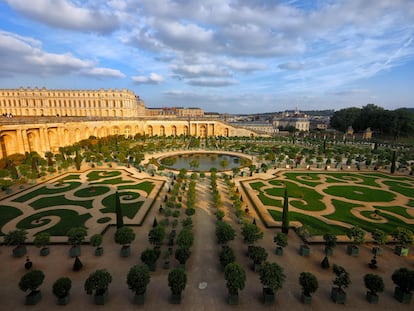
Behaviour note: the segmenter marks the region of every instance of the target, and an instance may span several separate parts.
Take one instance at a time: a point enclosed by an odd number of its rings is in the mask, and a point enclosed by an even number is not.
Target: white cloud
[[[29,2],[26,0],[6,0],[11,7],[23,15],[27,17],[50,26],[78,31],[105,33],[110,32],[118,28],[119,24],[117,16],[113,14],[109,14],[99,9],[90,9],[86,7],[81,7],[77,1],[78,6],[73,2],[65,0],[32,0]]]
[[[131,78],[134,83],[141,84],[159,84],[164,81],[164,78],[160,75],[155,73],[151,73],[148,77],[146,76],[134,76]]]
[[[237,84],[240,82],[239,81],[232,79],[190,79],[187,83],[194,86],[209,87],[223,87]]]
[[[18,74],[25,74],[45,76],[64,76],[68,74],[91,75],[97,77],[125,77],[119,70],[115,69],[95,67],[95,62],[78,58],[69,53],[57,54],[59,53],[50,53],[43,50],[40,42],[31,38],[16,35],[12,33],[2,31],[0,34],[0,53],[2,60],[0,63],[0,75],[5,76],[12,76]]]
[[[306,66],[302,63],[294,61],[292,61],[285,63],[281,64],[278,66],[280,69],[287,70],[299,70],[304,68]]]

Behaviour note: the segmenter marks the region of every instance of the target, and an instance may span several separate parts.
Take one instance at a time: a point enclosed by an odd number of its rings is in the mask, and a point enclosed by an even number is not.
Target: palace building
[[[181,107],[157,109],[147,108],[142,100],[131,91],[114,89],[86,90],[52,90],[36,88],[0,89],[0,120],[0,158],[16,153],[22,153],[35,151],[41,154],[49,151],[57,152],[59,147],[70,145],[91,136],[100,137],[116,135],[134,136],[138,134],[153,136],[177,136],[181,135],[202,137],[213,136],[257,136],[254,131],[233,126],[220,120],[204,116],[204,110],[197,108],[185,108]]]

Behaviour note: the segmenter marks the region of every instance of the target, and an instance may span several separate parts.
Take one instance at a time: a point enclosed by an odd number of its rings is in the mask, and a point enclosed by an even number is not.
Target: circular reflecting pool
[[[162,165],[169,168],[177,170],[186,169],[192,171],[208,171],[212,168],[216,168],[218,171],[225,170],[230,170],[234,168],[246,166],[250,164],[250,160],[244,157],[237,156],[232,154],[218,153],[186,153],[170,156],[165,157],[160,159],[159,162]]]

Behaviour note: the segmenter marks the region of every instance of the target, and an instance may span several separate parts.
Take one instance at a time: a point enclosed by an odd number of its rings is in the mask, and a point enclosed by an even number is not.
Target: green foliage
[[[342,290],[348,287],[351,283],[351,281],[349,273],[341,266],[334,264],[333,267],[333,271],[336,276],[334,280],[333,279],[333,284],[337,286],[339,290]]]
[[[412,245],[414,241],[414,236],[413,232],[407,229],[401,227],[397,227],[395,231],[391,233],[392,236],[394,240],[396,240],[399,244],[400,245],[406,247],[404,246]]]
[[[258,264],[258,265],[262,264],[262,262],[266,260],[268,256],[266,249],[260,246],[258,246],[250,245],[248,248],[248,257],[253,260],[254,264]]]
[[[66,277],[61,277],[54,282],[52,288],[53,294],[58,298],[63,298],[69,295],[71,287],[72,287],[72,282],[70,278]]]
[[[323,240],[324,238],[326,248],[331,249],[335,248],[336,247],[337,239],[336,235],[329,233],[325,233],[323,236]]]
[[[408,293],[413,291],[414,289],[414,270],[412,270],[405,268],[399,268],[393,272],[392,277],[391,277],[393,282],[399,287],[403,290]]]
[[[177,245],[182,248],[189,248],[192,246],[194,239],[194,238],[193,234],[191,230],[187,228],[183,228],[180,232],[177,237]]]
[[[96,295],[100,295],[104,293],[108,288],[109,285],[112,281],[112,277],[110,273],[105,269],[99,269],[89,275],[84,284],[84,288],[87,294],[91,296],[94,292],[95,294]]]
[[[118,229],[122,227],[123,227],[124,223],[123,222],[123,214],[118,191],[116,191],[115,194],[115,203],[116,221],[116,225]]]
[[[287,234],[280,232],[275,235],[273,240],[275,244],[283,248],[287,246],[288,246],[288,238]]]
[[[138,295],[146,293],[146,289],[150,281],[150,273],[148,268],[147,265],[134,265],[129,271],[127,275],[127,283],[128,287]]]
[[[220,253],[219,256],[220,263],[223,268],[224,268],[230,263],[232,263],[236,261],[236,257],[234,252],[232,248],[231,248],[227,245],[223,245]]]
[[[21,277],[20,281],[18,285],[21,290],[25,292],[30,289],[32,292],[37,290],[39,286],[43,283],[45,276],[43,272],[39,270],[31,270]]]
[[[191,254],[191,250],[188,248],[184,247],[180,247],[176,249],[175,253],[175,257],[179,262],[181,264],[185,264],[186,262],[189,258]]]
[[[363,231],[360,227],[356,226],[355,226],[351,228],[350,228],[347,234],[348,238],[352,240],[353,244],[360,244],[364,243],[365,239],[365,231]]]
[[[285,281],[286,277],[284,273],[283,268],[276,263],[274,263],[264,262],[260,268],[259,273],[259,277],[263,287],[271,289],[272,291],[276,291],[282,288],[283,285]]]
[[[187,276],[184,270],[182,269],[173,269],[168,275],[168,285],[173,295],[181,295],[182,292],[185,288],[187,281]]]
[[[148,248],[142,252],[140,257],[141,261],[149,267],[151,268],[154,267],[154,266],[158,259],[160,255],[160,250],[158,249],[152,249]]]
[[[286,234],[288,233],[289,229],[289,208],[288,197],[288,193],[287,188],[285,188],[284,195],[282,219],[282,232]]]
[[[71,246],[76,246],[80,245],[84,241],[87,234],[87,232],[86,228],[82,227],[73,227],[75,228],[71,228],[67,233],[68,239],[68,244],[73,245]]]
[[[299,283],[305,296],[311,296],[312,293],[316,292],[319,286],[316,276],[309,272],[301,272],[299,276]]]
[[[381,245],[385,244],[387,240],[387,236],[384,231],[383,231],[379,229],[375,229],[371,234],[373,239],[377,245]]]
[[[92,237],[91,235],[90,242],[91,246],[96,247],[97,247],[101,246],[103,239],[103,238],[102,234],[98,234],[100,233],[96,234],[95,233]]]
[[[243,237],[245,242],[249,244],[255,243],[258,240],[263,238],[263,232],[257,225],[248,223],[247,222],[243,224],[241,231]]]
[[[365,274],[364,278],[364,282],[365,286],[371,293],[375,295],[378,292],[383,292],[384,290],[384,283],[382,277],[378,275],[374,274]]]
[[[216,226],[216,237],[219,244],[226,244],[230,241],[234,240],[236,233],[233,227],[229,224],[225,222],[221,221],[217,221]]]
[[[34,244],[37,248],[41,248],[44,247],[50,243],[50,234],[47,232],[40,232],[36,234],[34,240]]]
[[[114,236],[115,240],[116,243],[122,245],[128,245],[132,243],[135,239],[136,236],[134,231],[131,228],[127,227],[122,227],[118,229],[117,229]]]
[[[7,245],[17,246],[23,244],[25,241],[27,237],[27,233],[25,230],[19,229],[15,229],[17,230],[12,230],[7,233],[4,237],[4,243]]]
[[[149,242],[153,245],[161,245],[163,240],[164,240],[166,234],[165,227],[160,225],[157,225],[150,230],[148,236]]]
[[[237,295],[239,290],[245,289],[244,288],[246,280],[246,274],[243,268],[239,264],[235,263],[229,263],[225,268],[224,273],[224,277],[226,281],[226,286],[228,289],[230,295]]]

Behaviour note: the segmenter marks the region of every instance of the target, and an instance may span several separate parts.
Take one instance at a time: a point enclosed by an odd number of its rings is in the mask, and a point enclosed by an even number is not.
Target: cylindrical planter
[[[301,256],[305,256],[305,257],[309,256],[310,252],[310,249],[308,245],[301,245],[300,248],[299,253]]]
[[[239,303],[239,295],[237,294],[229,294],[227,300],[229,305],[238,305]]]
[[[70,301],[70,296],[69,294],[63,297],[58,297],[57,300],[57,304],[60,305],[67,305]]]
[[[263,288],[262,294],[263,302],[263,303],[267,305],[268,304],[273,304],[275,301],[275,295],[273,290],[269,288]]]
[[[94,301],[96,305],[103,305],[108,301],[109,297],[108,291],[107,289],[101,294],[95,294],[94,297]]]
[[[344,290],[339,290],[339,288],[335,287],[333,287],[331,291],[331,298],[335,303],[340,304],[345,304],[346,300],[346,292],[342,291]]]
[[[366,298],[369,303],[372,304],[378,304],[379,298],[380,297],[376,294],[372,294],[374,293],[368,291],[366,294]]]
[[[312,296],[310,295],[305,295],[303,291],[301,294],[301,302],[304,304],[310,304],[312,301]]]
[[[333,249],[329,247],[325,247],[324,251],[325,251],[326,256],[332,256],[333,254]]]
[[[40,256],[46,256],[50,254],[50,248],[48,247],[44,247],[40,249]]]
[[[125,246],[122,246],[120,253],[120,256],[123,257],[129,257],[131,252],[131,249],[129,245]]]
[[[395,287],[394,294],[394,298],[398,300],[399,302],[403,303],[407,303],[407,304],[411,302],[413,294],[412,292],[407,292],[402,289],[399,287]]]
[[[97,247],[95,250],[95,256],[102,256],[104,252],[104,251],[103,247]]]
[[[135,294],[133,299],[133,303],[139,305],[143,305],[145,302],[146,294],[144,293],[142,294]]]
[[[279,246],[279,247],[276,248],[275,253],[276,255],[281,256],[283,255],[283,248]]]
[[[33,291],[26,296],[25,304],[28,305],[36,305],[42,298],[41,291],[39,290],[35,290],[37,291]]]
[[[409,249],[405,247],[401,246],[396,246],[394,250],[394,253],[398,255],[399,256],[408,256]]]
[[[358,246],[354,245],[348,245],[347,250],[347,251],[349,255],[354,257],[358,256],[359,252],[359,250]]]
[[[372,249],[372,253],[377,256],[380,256],[378,255],[382,254],[382,249],[379,247],[373,247]]]
[[[72,246],[69,251],[69,253],[70,257],[74,258],[75,257],[80,256],[81,252],[80,246]]]
[[[26,255],[27,251],[26,245],[19,245],[15,247],[12,252],[13,252],[13,257],[21,257],[25,255]]]

